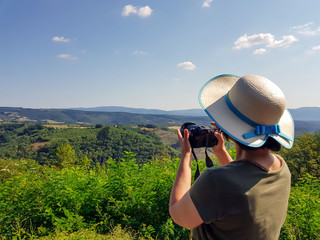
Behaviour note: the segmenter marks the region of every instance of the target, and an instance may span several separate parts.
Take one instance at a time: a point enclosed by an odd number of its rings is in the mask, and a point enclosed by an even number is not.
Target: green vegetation
[[[191,117],[172,115],[139,114],[124,112],[110,112],[88,111],[61,109],[34,109],[11,107],[0,107],[0,122],[14,122],[37,123],[52,123],[75,124],[94,124],[117,125],[137,125],[141,124],[148,125],[152,123],[151,125],[164,126],[173,126],[180,125],[188,119],[188,121],[196,122],[200,124],[201,123],[207,122],[206,117]]]
[[[52,128],[39,125],[9,124],[0,126],[0,239],[141,239],[188,239],[189,231],[178,226],[172,222],[168,212],[168,203],[171,189],[179,162],[176,150],[162,144],[160,139],[170,139],[175,132],[167,129],[142,126],[135,128],[127,127],[97,126],[82,128]],[[280,239],[300,240],[305,239],[320,239],[320,184],[319,180],[320,132],[313,135],[307,134],[296,139],[294,147],[288,151],[284,149],[280,153],[288,163],[292,173],[293,184],[289,201],[288,217],[282,229]],[[200,161],[201,172],[205,167],[204,161]],[[230,153],[234,156],[234,149],[229,149]],[[143,145],[145,140],[149,146]]]
[[[295,142],[291,150],[283,149],[282,148],[281,155],[286,161],[290,169],[292,176],[292,182],[295,183],[300,179],[308,174],[319,179],[320,177],[320,132],[315,132],[315,134],[308,133],[295,139]]]
[[[82,165],[70,165],[67,159],[60,165],[65,166],[60,169],[38,164],[32,160],[1,160],[0,164],[1,172],[0,199],[0,235],[10,239],[17,235],[21,239],[33,236],[45,236],[49,234],[56,234],[61,232],[70,233],[87,229],[91,229],[100,234],[107,234],[115,226],[119,225],[126,229],[131,229],[133,233],[145,239],[163,239],[184,238],[188,236],[188,231],[174,225],[168,214],[168,201],[176,169],[179,163],[179,159],[173,159],[153,160],[141,166],[137,164],[133,154],[127,153],[125,157],[117,161],[110,159],[103,165],[99,164],[92,169]]]
[[[79,159],[87,157],[95,163],[102,163],[106,161],[110,158],[119,159],[123,157],[125,151],[136,153],[136,160],[140,163],[146,162],[154,158],[177,157],[180,152],[162,143],[160,138],[152,131],[142,128],[137,128],[122,126],[109,126],[101,127],[97,126],[87,127],[81,127],[58,128],[48,127],[38,124],[2,124],[0,127],[0,158],[11,159],[18,159],[25,158],[34,159],[42,164],[55,164],[56,158],[56,149],[62,144],[68,143],[74,148]]]
[[[318,179],[307,174],[304,178],[300,179],[291,190],[289,202],[289,207],[285,225],[283,227],[280,239],[305,240],[313,240],[320,239],[320,183]]]

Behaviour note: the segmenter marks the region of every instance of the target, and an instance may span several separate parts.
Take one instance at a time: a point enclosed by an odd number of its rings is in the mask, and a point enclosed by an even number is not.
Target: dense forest
[[[70,126],[58,127],[35,124],[0,124],[0,239],[188,239],[189,231],[173,224],[168,212],[168,202],[171,189],[179,162],[179,152],[176,148],[175,130],[149,125],[135,127],[94,125],[88,127]],[[287,163],[292,173],[292,185],[287,220],[281,231],[280,239],[320,239],[320,131],[313,134],[309,133],[296,138],[293,148],[289,150],[282,149],[280,153]],[[201,172],[206,166],[201,159],[200,164]],[[234,157],[234,149],[230,145],[229,152]]]
[[[129,125],[133,126],[142,124],[147,125],[151,123],[160,126],[177,126],[181,125],[185,122],[195,122],[200,125],[208,125],[208,117],[202,109],[167,111],[147,109],[141,109],[118,107],[105,107],[70,109],[39,109],[16,107],[0,107],[0,123],[11,122],[19,123],[58,124],[73,124],[87,126],[94,124],[117,125]],[[320,113],[320,108],[301,108],[297,109],[289,109],[295,121],[295,136],[299,136],[306,132],[314,132],[320,129],[320,123],[319,119]]]
[[[124,152],[135,152],[138,164],[153,159],[151,158],[177,157],[179,152],[169,146],[163,144],[159,136],[152,131],[156,126],[150,124],[137,127],[119,126],[103,126],[99,124],[87,127],[80,127],[76,125],[72,127],[55,125],[47,126],[39,124],[22,124],[4,124],[0,125],[0,158],[6,158],[16,159],[27,158],[36,160],[39,164],[53,164],[56,160],[56,150],[60,145],[69,144],[74,148],[79,159],[86,157],[90,158],[93,164],[97,163],[101,164],[110,158],[117,159],[123,158]],[[166,132],[171,131],[167,128],[157,129]]]

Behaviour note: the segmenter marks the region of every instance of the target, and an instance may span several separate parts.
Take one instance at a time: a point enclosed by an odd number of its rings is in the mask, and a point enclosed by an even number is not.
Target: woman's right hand
[[[215,153],[217,151],[221,151],[225,150],[225,146],[224,142],[223,133],[220,129],[216,124],[215,122],[211,122],[211,125],[215,126],[219,131],[215,131],[214,134],[215,136],[218,140],[218,144],[212,147],[213,152]]]
[[[221,166],[224,166],[228,164],[233,161],[233,160],[227,151],[224,142],[223,133],[220,129],[220,131],[217,131],[214,133],[216,138],[218,139],[218,144],[212,147],[212,149],[217,159]],[[219,129],[219,128],[213,121],[211,124]]]

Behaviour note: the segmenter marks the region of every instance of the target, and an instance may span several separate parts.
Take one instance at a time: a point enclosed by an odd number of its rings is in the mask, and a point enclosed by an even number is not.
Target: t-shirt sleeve
[[[200,216],[205,223],[209,223],[218,218],[222,215],[220,202],[221,200],[221,184],[219,184],[219,180],[216,178],[215,174],[212,174],[207,170],[202,173],[194,183],[190,190],[190,196]]]

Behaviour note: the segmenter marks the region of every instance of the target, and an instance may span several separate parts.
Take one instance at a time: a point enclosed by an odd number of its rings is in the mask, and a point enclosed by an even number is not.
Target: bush
[[[99,234],[108,234],[113,226],[120,225],[124,228],[131,229],[139,235],[147,238],[168,239],[176,238],[181,239],[188,237],[189,231],[178,226],[173,223],[168,213],[168,203],[171,190],[179,160],[175,159],[154,160],[143,165],[138,165],[133,154],[127,152],[125,157],[117,161],[110,158],[105,165],[97,165],[94,169],[88,170],[76,165],[72,167],[68,166],[62,169],[52,168],[48,166],[41,166],[32,161],[15,161],[9,160],[1,161],[0,169],[7,169],[1,177],[0,192],[0,235],[8,239],[15,237],[22,238],[29,238],[33,236],[44,236],[58,232],[70,233],[92,228]]]
[[[286,222],[281,231],[280,239],[301,240],[315,240],[320,239],[320,184],[319,180],[309,175],[305,175],[307,176],[299,180],[296,184],[291,190],[289,201],[288,216],[287,214]]]
[[[86,229],[71,233],[63,232],[57,232],[48,236],[39,238],[39,240],[132,240],[137,239],[137,234],[134,233],[134,231],[128,229],[124,229],[119,225],[112,229],[111,229],[110,233],[106,235],[99,234],[95,231],[91,229]],[[144,238],[140,237],[139,239],[143,240]]]

